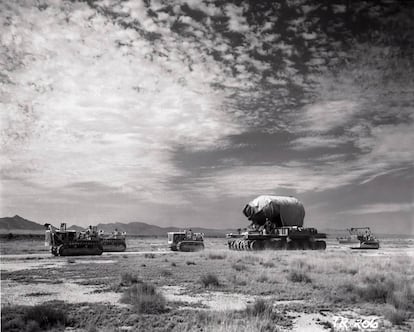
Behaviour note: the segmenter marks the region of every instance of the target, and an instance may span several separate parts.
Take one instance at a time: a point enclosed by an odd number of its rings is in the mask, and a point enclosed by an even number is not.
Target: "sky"
[[[306,209],[305,225],[322,229],[344,229],[349,227],[368,226],[378,233],[414,234],[414,4],[403,1],[336,1],[296,0],[264,1],[180,0],[112,0],[77,2],[54,0],[0,0],[0,101],[1,156],[0,217],[18,215],[34,221],[85,225],[112,222],[145,222],[161,226],[200,226],[214,228],[235,228],[248,226],[248,222],[242,214],[243,206],[260,194],[291,195],[302,201]]]

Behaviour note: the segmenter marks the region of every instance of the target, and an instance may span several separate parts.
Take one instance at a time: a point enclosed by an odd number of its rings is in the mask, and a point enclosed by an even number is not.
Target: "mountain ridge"
[[[222,236],[227,233],[236,231],[233,229],[212,229],[200,227],[192,227],[190,226],[186,228],[173,226],[162,227],[142,222],[138,222],[123,223],[119,222],[105,223],[100,223],[96,225],[99,230],[102,230],[107,233],[110,233],[116,229],[121,232],[125,232],[130,235],[141,235],[148,236],[155,235],[153,236],[165,235],[167,232],[178,231],[186,229],[192,229],[193,232],[199,232],[203,233],[207,236]],[[8,217],[0,218],[0,230],[12,231],[15,232],[39,231],[44,230],[44,226],[40,224],[21,217],[18,214],[13,217]],[[86,229],[75,224],[68,227],[69,229],[73,229],[79,231]],[[55,224],[56,227],[60,225]]]
[[[0,229],[13,230],[33,230],[35,231],[44,230],[44,226],[40,224],[33,221],[31,221],[22,217],[18,215],[16,215],[12,217],[6,217],[0,218]]]
[[[186,227],[168,226],[164,227],[136,221],[127,223],[123,222],[101,223],[97,224],[97,228],[104,231],[106,233],[110,233],[117,229],[118,231],[125,232],[129,235],[156,236],[164,236],[169,232],[178,231],[186,229],[190,229],[194,232],[200,232],[212,237],[223,236],[227,233],[234,232],[232,233],[238,232],[236,228],[217,229],[213,228],[193,227]],[[6,217],[0,218],[0,233],[20,233],[25,234],[36,233],[40,233],[44,231],[44,225],[24,218],[18,215],[11,217]],[[318,229],[318,231],[327,234],[331,237],[343,236],[348,234],[345,229],[326,228]],[[396,234],[373,232],[378,237],[401,237],[405,234]],[[87,227],[82,227],[75,224],[67,228],[79,231],[83,230]],[[59,227],[58,223],[54,226]],[[412,235],[406,235],[409,237]]]

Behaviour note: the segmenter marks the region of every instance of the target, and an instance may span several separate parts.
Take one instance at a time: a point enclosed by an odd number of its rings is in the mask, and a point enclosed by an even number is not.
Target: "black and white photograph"
[[[1,332],[269,332],[414,332],[414,0],[0,0],[0,220]]]

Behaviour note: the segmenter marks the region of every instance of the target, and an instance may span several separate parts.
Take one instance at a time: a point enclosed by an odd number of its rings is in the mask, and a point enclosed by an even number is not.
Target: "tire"
[[[251,240],[249,246],[251,251],[256,251],[257,249],[256,241],[255,240]]]
[[[248,240],[246,241],[245,242],[245,250],[249,251],[253,250],[251,248],[251,242],[253,242]]]
[[[235,246],[236,250],[240,251],[241,249],[241,240],[236,240]]]

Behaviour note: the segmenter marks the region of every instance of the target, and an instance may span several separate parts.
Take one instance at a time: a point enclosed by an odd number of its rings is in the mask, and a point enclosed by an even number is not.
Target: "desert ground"
[[[248,252],[230,251],[224,238],[205,238],[206,250],[194,253],[174,252],[168,251],[166,238],[131,238],[127,239],[128,250],[121,253],[105,253],[101,256],[53,257],[40,238],[28,239],[1,239],[1,287],[2,331],[140,331],[412,331],[414,327],[414,239],[381,239],[381,248],[377,250],[352,250],[345,245],[339,245],[335,239],[329,239],[326,251],[268,251]]]

